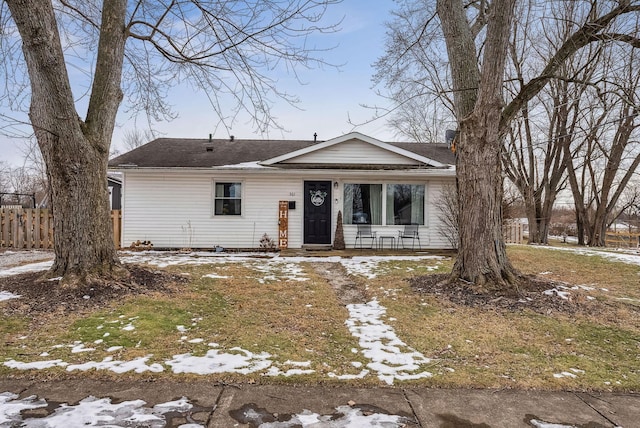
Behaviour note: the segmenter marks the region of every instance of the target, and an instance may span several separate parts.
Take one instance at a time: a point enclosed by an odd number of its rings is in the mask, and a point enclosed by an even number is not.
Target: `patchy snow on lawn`
[[[229,276],[216,274],[217,273],[211,273],[213,274],[209,274],[203,275],[203,278],[222,279],[226,279],[230,278]]]
[[[248,253],[231,254],[202,252],[186,253],[174,253],[155,251],[136,252],[121,252],[121,260],[126,263],[136,263],[153,265],[159,267],[165,267],[175,265],[198,265],[232,263],[241,263],[264,274],[260,279],[265,280],[274,280],[273,274],[278,279],[277,272],[287,280],[296,281],[303,281],[307,279],[299,264],[304,262],[317,263],[341,263],[350,274],[363,276],[371,280],[381,273],[379,265],[384,262],[434,260],[436,264],[425,267],[431,271],[438,269],[438,262],[447,259],[443,256],[427,255],[414,256],[410,255],[374,256],[357,256],[349,258],[343,258],[339,256],[319,257],[285,257],[278,254]]]
[[[564,378],[577,378],[578,373],[579,374],[583,374],[586,372],[583,370],[574,368],[570,368],[569,371],[565,371],[558,373],[554,373],[553,376],[555,378],[559,378],[557,379]]]
[[[359,343],[363,356],[371,361],[367,364],[368,369],[377,374],[378,378],[391,385],[396,380],[407,380],[431,377],[432,373],[425,371],[420,371],[423,365],[430,364],[431,360],[416,350],[408,346],[398,338],[392,327],[386,325],[382,319],[385,315],[387,309],[374,300],[365,304],[353,304],[347,305],[350,317],[345,323],[353,335],[359,339]],[[366,375],[365,371],[361,371],[358,377]],[[333,375],[338,378],[345,378],[339,376]]]
[[[636,249],[633,253],[628,252],[628,250],[623,250],[615,251],[602,249],[598,250],[593,248],[583,247],[563,247],[541,246],[533,246],[533,248],[538,248],[559,251],[567,251],[590,257],[597,256],[604,258],[608,260],[621,262],[636,265],[640,265],[640,255]]]
[[[152,354],[129,361],[115,360],[109,356],[100,361],[94,361],[72,364],[60,359],[28,362],[22,362],[11,359],[4,362],[4,366],[20,370],[64,367],[67,371],[86,370],[108,370],[116,373],[137,372],[161,372],[168,368],[174,373],[188,373],[204,375],[227,372],[244,374],[257,373],[267,376],[286,376],[310,374],[314,372],[309,362],[276,362],[267,352],[253,352],[237,347],[226,350],[218,348],[218,344],[210,343],[210,348],[203,356],[190,353],[175,355],[170,360],[151,362]],[[379,265],[384,262],[434,260],[436,265],[426,267],[433,271],[444,257],[427,255],[415,256],[382,256],[343,258],[337,256],[327,257],[281,257],[277,255],[226,254],[212,253],[176,253],[150,251],[138,253],[122,252],[121,261],[128,263],[138,263],[164,267],[172,265],[195,265],[241,263],[261,275],[255,279],[259,284],[268,281],[305,281],[309,279],[304,270],[303,263],[341,263],[350,274],[373,278],[382,272]],[[369,362],[364,369],[358,361],[352,365],[361,370],[356,374],[342,374],[330,373],[329,376],[340,379],[363,378],[371,373],[388,384],[392,384],[397,380],[417,379],[433,376],[430,372],[422,370],[422,366],[429,364],[431,360],[408,346],[398,338],[392,327],[384,323],[386,309],[375,300],[369,303],[348,306],[350,317],[345,323],[352,335],[359,340],[360,346],[355,352],[361,353]],[[117,328],[127,332],[135,329],[135,317],[127,319],[122,314],[118,319],[107,321],[96,328]],[[50,262],[19,266],[22,272],[49,268]],[[72,345],[72,353],[89,352],[96,349],[87,347],[79,341]],[[191,343],[203,343],[205,338],[190,338],[184,335],[182,340]],[[187,327],[180,325],[175,328],[184,333],[188,331]],[[17,273],[11,268],[0,272],[2,274]],[[211,273],[209,277],[222,278],[218,273]],[[112,346],[108,353],[123,348]]]
[[[164,367],[158,363],[147,364],[147,363],[153,355],[148,355],[144,357],[140,357],[130,361],[123,361],[113,360],[113,357],[106,357],[100,362],[96,362],[92,361],[79,364],[68,364],[66,370],[70,372],[78,370],[81,371],[86,371],[91,369],[100,370],[108,370],[120,374],[128,372],[142,373],[146,372],[159,373],[164,371]]]
[[[554,288],[543,291],[543,294],[550,296],[557,296],[564,300],[569,300],[570,294],[569,292],[565,291],[558,290],[558,288]]]
[[[300,282],[309,280],[299,263],[291,262],[284,258],[283,259],[275,258],[265,263],[264,262],[256,263],[256,262],[245,264],[245,265],[262,275],[258,277],[250,277],[251,279],[255,279],[258,283],[263,284],[267,282],[283,281],[286,282],[295,281]]]
[[[0,291],[0,301],[3,301],[20,297],[20,295],[14,294],[10,292],[4,291]]]
[[[123,361],[113,360],[113,357],[106,357],[100,362],[91,361],[77,364],[71,364],[60,359],[29,362],[22,362],[10,359],[2,364],[7,367],[19,370],[46,369],[56,367],[65,367],[67,371],[86,371],[91,369],[100,370],[108,370],[120,374],[132,371],[136,373],[151,372],[158,373],[164,371],[164,367],[161,364],[155,363],[148,365],[147,363],[152,356],[152,354],[144,357],[140,357],[130,361]]]
[[[166,426],[165,415],[171,413],[186,413],[193,407],[186,398],[164,403],[151,407],[146,407],[147,402],[140,400],[125,401],[116,404],[112,403],[110,398],[98,398],[90,396],[82,400],[75,405],[59,404],[52,413],[44,417],[30,418],[23,419],[20,412],[27,409],[45,408],[49,404],[44,400],[33,396],[21,399],[17,395],[9,393],[0,393],[0,426],[19,426],[41,428],[94,427],[102,426],[119,427],[141,426],[158,428]],[[204,426],[196,424],[184,424],[181,428],[195,428]]]
[[[598,288],[590,286],[583,285],[569,286],[565,286],[559,285],[559,286],[543,291],[543,294],[550,296],[556,296],[564,300],[571,300],[571,295],[570,291],[597,291],[608,292],[609,290],[605,288]],[[595,300],[595,297],[588,295],[587,294],[586,299],[591,300]]]
[[[343,258],[339,256],[321,257],[283,257],[278,254],[250,253],[240,253],[234,254],[203,252],[181,253],[154,251],[144,251],[140,252],[122,251],[119,256],[123,263],[146,264],[162,268],[170,266],[239,263],[248,266],[262,274],[257,280],[261,282],[271,280],[302,281],[308,280],[300,264],[304,262],[319,263],[341,263],[350,274],[372,279],[388,270],[379,267],[382,262],[434,260],[436,264],[424,267],[430,271],[437,270],[439,262],[447,258],[442,256],[426,255],[415,256],[409,255],[387,256],[358,256],[350,258]],[[54,261],[45,261],[2,269],[0,264],[0,277],[15,275],[28,272],[42,271],[50,268]],[[213,273],[209,277],[224,279],[224,276]]]
[[[268,358],[272,356],[265,352],[256,354],[238,347],[234,347],[229,350],[234,352],[224,352],[217,349],[211,349],[203,356],[195,356],[189,353],[176,355],[170,360],[164,363],[171,366],[174,373],[188,373],[204,375],[219,373],[234,373],[247,374],[264,370],[270,367],[273,362]]]
[[[129,361],[114,360],[111,356],[99,361],[90,361],[83,363],[71,364],[60,359],[29,362],[22,362],[11,359],[4,362],[4,366],[20,370],[43,369],[62,367],[67,371],[106,370],[120,374],[128,372],[142,373],[146,372],[159,373],[165,371],[165,366],[169,366],[171,371],[176,374],[185,373],[204,375],[219,373],[237,373],[241,374],[260,373],[266,376],[285,376],[302,375],[314,373],[309,361],[296,362],[288,360],[282,363],[273,360],[268,352],[253,352],[237,347],[226,350],[218,349],[219,344],[209,343],[210,348],[205,354],[200,356],[189,353],[175,355],[168,361],[150,363],[152,354]],[[370,362],[358,374],[343,374],[329,373],[329,377],[340,379],[349,379],[362,378],[372,373],[391,386],[396,380],[407,380],[431,377],[432,373],[422,370],[422,366],[430,364],[431,360],[407,345],[398,338],[392,327],[383,322],[387,309],[374,300],[366,304],[353,304],[347,306],[350,316],[345,324],[354,337],[358,338],[360,347],[352,349],[354,353],[361,353]],[[75,342],[71,351],[82,352],[92,350],[83,346],[80,342]],[[352,365],[356,368],[361,368],[361,363],[355,361]],[[119,348],[112,347],[108,349],[114,350]]]
[[[0,277],[12,276],[30,272],[34,272],[43,271],[49,269],[52,265],[54,261],[43,261],[45,262],[32,263],[0,270]]]
[[[351,275],[358,275],[363,276],[368,279],[374,279],[380,274],[387,273],[387,269],[381,269],[380,264],[384,262],[403,261],[411,261],[432,260],[437,261],[435,265],[425,266],[428,271],[433,271],[438,269],[438,263],[447,258],[440,256],[427,255],[429,256],[371,256],[367,257],[363,256],[358,256],[348,259],[340,259],[340,262]],[[414,269],[408,268],[410,271]]]
[[[42,261],[55,258],[53,252],[41,250],[27,250],[13,251],[9,250],[0,253],[0,268],[7,268],[21,265],[37,261]]]

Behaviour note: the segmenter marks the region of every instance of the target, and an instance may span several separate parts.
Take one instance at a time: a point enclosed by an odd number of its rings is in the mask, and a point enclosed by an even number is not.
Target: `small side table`
[[[390,247],[392,250],[396,248],[396,237],[394,236],[379,236],[378,239],[378,250],[380,250],[384,249],[384,245],[385,241],[386,240],[390,241],[391,246]]]

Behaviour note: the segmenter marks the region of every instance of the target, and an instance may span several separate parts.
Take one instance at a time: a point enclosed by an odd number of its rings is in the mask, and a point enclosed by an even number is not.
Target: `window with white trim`
[[[377,184],[363,184],[345,183],[343,197],[343,224],[401,225],[412,224],[425,225],[425,184],[397,184],[393,183]]]
[[[343,224],[365,224],[382,225],[382,184],[354,184],[346,183],[344,186],[344,211]]]
[[[424,217],[425,195],[425,185],[401,184],[388,184],[386,191],[386,224],[389,225],[425,224]]]
[[[214,216],[223,215],[238,216],[242,214],[242,183],[236,182],[216,182],[214,188]]]

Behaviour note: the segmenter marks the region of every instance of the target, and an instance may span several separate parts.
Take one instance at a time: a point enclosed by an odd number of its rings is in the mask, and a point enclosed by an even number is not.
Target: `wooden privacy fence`
[[[607,231],[605,238],[605,244],[607,247],[626,248],[633,248],[640,247],[640,233],[636,232],[626,231]]]
[[[46,209],[40,209],[0,208],[0,248],[31,249],[48,249],[53,248],[53,214]],[[116,248],[120,248],[121,210],[114,210],[110,212],[113,228],[113,240]]]
[[[524,241],[523,227],[523,223],[517,220],[503,220],[503,236],[505,243],[518,244],[522,244]]]

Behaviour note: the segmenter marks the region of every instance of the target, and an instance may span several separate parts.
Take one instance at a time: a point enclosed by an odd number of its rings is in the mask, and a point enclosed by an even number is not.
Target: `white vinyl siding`
[[[305,164],[336,164],[383,165],[415,165],[419,163],[416,160],[394,153],[359,140],[351,140],[340,144],[293,158],[282,163]]]
[[[126,172],[126,189],[124,193],[125,206],[123,222],[123,247],[137,240],[150,240],[156,248],[212,248],[217,245],[229,248],[258,248],[260,239],[266,232],[272,239],[277,240],[278,232],[278,200],[296,200],[296,209],[289,212],[289,244],[300,246],[303,210],[302,193],[302,181],[285,178],[270,178],[258,177],[251,179],[224,177],[218,180],[222,182],[243,182],[242,216],[213,216],[213,182],[218,179],[211,174],[201,174],[173,172],[164,174],[152,173]]]
[[[123,183],[123,247],[129,246],[134,241],[150,240],[156,248],[195,248],[211,249],[217,245],[227,248],[259,248],[260,238],[266,233],[277,242],[278,234],[278,204],[280,200],[295,201],[297,207],[289,211],[289,248],[300,248],[303,244],[303,223],[304,203],[303,186],[305,180],[330,181],[339,185],[332,188],[332,235],[334,234],[338,211],[343,209],[343,183],[401,183],[423,184],[425,188],[425,224],[420,226],[421,248],[450,248],[447,238],[440,235],[438,211],[434,204],[444,184],[454,182],[454,177],[407,178],[406,174],[401,172],[387,172],[384,178],[380,177],[381,172],[327,172],[320,176],[318,172],[284,172],[274,171],[267,174],[254,171],[177,171],[157,172],[137,171],[125,171]],[[213,216],[214,186],[216,182],[242,182],[242,216]],[[372,225],[373,230],[378,232],[378,236],[396,236],[402,225]],[[345,224],[343,228],[347,248],[353,247],[357,226]]]

